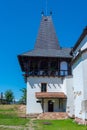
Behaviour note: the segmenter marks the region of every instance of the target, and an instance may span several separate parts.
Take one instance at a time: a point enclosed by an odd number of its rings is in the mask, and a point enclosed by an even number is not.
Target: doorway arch
[[[48,112],[53,112],[54,110],[54,104],[51,99],[50,101],[49,99],[48,104]]]

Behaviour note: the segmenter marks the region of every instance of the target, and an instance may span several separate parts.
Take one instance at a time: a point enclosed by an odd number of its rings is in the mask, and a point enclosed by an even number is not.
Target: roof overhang
[[[66,99],[68,97],[62,92],[36,92],[35,94],[36,98],[40,99],[47,98],[45,99],[54,98],[61,98]]]
[[[71,54],[70,56],[71,48],[61,48],[59,49],[34,49],[31,51],[29,51],[18,56],[19,57],[28,57],[26,58],[31,57],[44,57],[47,58],[45,57],[50,58],[48,57],[53,58],[72,58]]]
[[[87,25],[86,27],[83,31],[78,40],[71,51],[71,54],[75,51],[82,41],[87,34]]]
[[[81,54],[87,53],[87,48],[83,50],[79,52],[79,53],[76,57],[72,59],[71,64],[72,65],[83,55]]]

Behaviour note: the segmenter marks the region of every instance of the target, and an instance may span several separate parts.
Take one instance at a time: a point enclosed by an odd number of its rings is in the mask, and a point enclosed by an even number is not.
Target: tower
[[[33,113],[52,112],[58,112],[62,111],[62,112],[66,111],[66,103],[67,97],[65,93],[64,92],[62,83],[63,81],[63,77],[68,76],[66,75],[71,75],[71,69],[69,64],[71,61],[70,48],[61,48],[59,44],[55,29],[53,24],[52,17],[53,16],[47,16],[43,15],[41,19],[41,21],[38,34],[35,45],[34,49],[31,51],[18,55],[18,59],[23,73],[25,79],[27,83],[27,112],[28,114]]]

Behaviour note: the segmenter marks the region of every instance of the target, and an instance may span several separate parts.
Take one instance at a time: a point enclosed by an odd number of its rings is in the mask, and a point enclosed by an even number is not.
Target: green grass
[[[0,114],[0,125],[10,125],[15,126],[26,125],[26,124],[29,120],[24,118],[20,118],[14,115],[6,114]]]
[[[73,120],[69,119],[65,120],[35,120],[34,122],[34,126],[35,130],[87,130],[87,126],[80,125],[76,124]]]
[[[9,105],[11,106],[7,105],[0,105],[0,125],[6,125],[11,126],[9,125],[14,126],[25,126],[29,121],[29,119],[24,118],[20,118],[18,115],[18,110],[17,112],[18,106],[17,107],[12,105],[13,106]]]
[[[20,118],[20,116],[18,115],[24,114],[24,111],[21,112],[19,108],[21,107],[17,105],[0,105],[0,130],[31,130],[29,129],[29,125],[31,126],[32,123],[32,128],[33,126],[34,130],[87,130],[87,126],[81,125],[76,124],[72,119],[62,120],[33,120],[24,118]],[[10,128],[11,126],[15,126],[16,127],[17,125],[17,128]]]

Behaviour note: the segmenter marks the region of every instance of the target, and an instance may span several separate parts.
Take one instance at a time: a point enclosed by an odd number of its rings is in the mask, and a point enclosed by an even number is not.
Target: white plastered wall
[[[84,105],[83,113],[85,113],[83,115],[85,116],[82,118],[87,119],[87,52],[86,52],[82,54],[82,58],[83,72],[83,92],[84,96],[83,94],[83,100],[85,104]]]
[[[77,61],[76,61],[72,67],[73,69],[73,79],[74,93],[74,98],[75,112],[75,117],[82,118],[83,117],[82,108],[82,104],[81,106],[83,99],[83,94],[84,96],[83,89],[83,70],[82,61],[82,57],[79,57]]]
[[[87,119],[87,115],[86,110],[82,109],[84,108],[84,103],[83,103],[86,99],[87,101],[87,84],[86,86],[87,82],[87,56],[86,52],[82,54],[83,55],[79,57],[74,63],[72,67],[73,79],[74,93],[74,97],[75,113],[75,117],[81,118],[83,119]],[[82,51],[87,48],[87,34],[81,42],[77,49],[75,50],[74,55],[74,56],[78,55],[80,49]]]
[[[73,77],[72,76],[69,76],[65,77],[63,84],[64,88],[65,88],[65,92],[67,96],[67,102],[66,107],[66,111],[70,117],[74,116],[74,95],[73,90],[74,92],[73,83]]]
[[[52,78],[48,77],[31,77],[27,78],[27,114],[34,113],[42,113],[42,109],[41,104],[36,102],[38,100],[35,96],[36,91],[37,92],[41,92],[41,83],[47,83],[47,92],[65,92],[63,85],[63,81],[62,78],[58,78],[56,77]],[[55,108],[56,110],[56,105]]]

